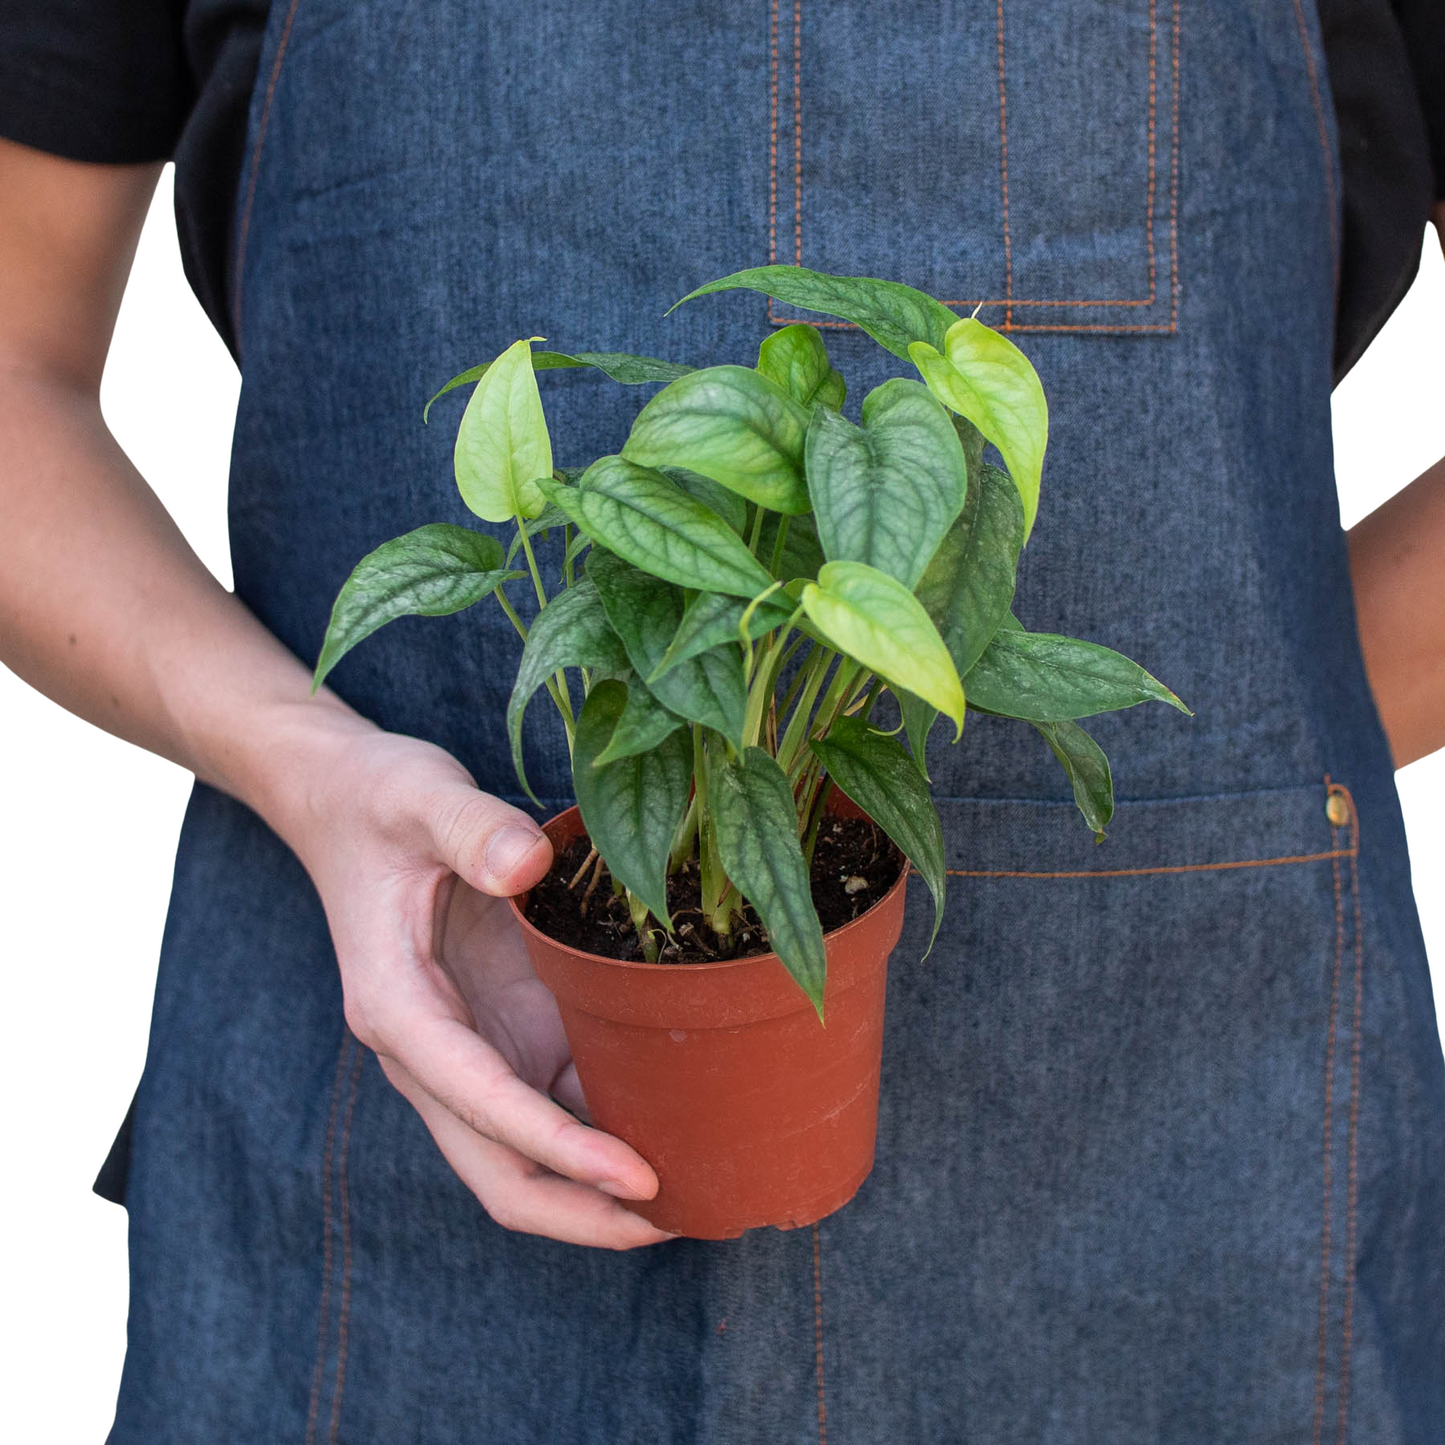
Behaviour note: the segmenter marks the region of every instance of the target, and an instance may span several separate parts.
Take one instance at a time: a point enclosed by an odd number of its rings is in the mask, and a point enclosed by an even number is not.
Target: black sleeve
[[[1437,200],[1445,200],[1445,0],[1395,0],[1396,13],[1413,73],[1429,141],[1434,173],[1434,195]]]
[[[0,136],[64,157],[99,163],[133,163],[170,159],[195,97],[182,43],[183,0],[0,0]]]

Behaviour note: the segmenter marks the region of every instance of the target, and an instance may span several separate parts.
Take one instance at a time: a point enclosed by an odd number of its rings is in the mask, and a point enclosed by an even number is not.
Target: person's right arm
[[[318,888],[335,941],[349,1025],[419,1112],[451,1165],[500,1224],[575,1242],[621,1248],[666,1238],[616,1201],[653,1195],[656,1175],[628,1145],[577,1122],[548,1095],[582,1105],[552,997],[532,975],[503,899],[538,880],[551,851],[527,815],[480,791],[454,758],[427,743],[380,731],[327,690],[311,698],[309,672],[203,566],[110,434],[99,410],[99,384],[114,322],[159,167],[83,165],[0,140],[0,661],[75,714],[180,764],[253,808],[297,853]],[[81,818],[77,818],[74,867],[90,867]]]

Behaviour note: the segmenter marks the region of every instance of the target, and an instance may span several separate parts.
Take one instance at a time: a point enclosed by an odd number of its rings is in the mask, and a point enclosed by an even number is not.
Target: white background
[[[7,1438],[67,1445],[101,1441],[109,1427],[122,1359],[126,1310],[125,1214],[89,1192],[141,1070],[175,840],[190,776],[67,715],[0,668],[0,910],[5,998],[0,1074],[7,1181],[0,1198],[0,1293],[11,1330],[1,1353]],[[239,385],[234,366],[186,287],[176,249],[169,172],[152,207],[106,372],[101,400],[113,431],[215,574],[230,584],[224,513],[228,449]],[[1349,526],[1445,453],[1445,264],[1431,232],[1420,279],[1410,297],[1336,396],[1335,429],[1342,520]],[[1445,862],[1445,753],[1398,775],[1438,1000],[1445,996],[1445,906],[1436,885]]]

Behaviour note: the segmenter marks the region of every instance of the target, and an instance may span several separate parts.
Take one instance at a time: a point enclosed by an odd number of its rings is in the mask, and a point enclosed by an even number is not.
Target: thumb
[[[494,896],[511,896],[532,887],[545,875],[553,857],[550,841],[527,814],[493,796],[459,781],[434,797],[428,820],[437,857],[473,888]]]

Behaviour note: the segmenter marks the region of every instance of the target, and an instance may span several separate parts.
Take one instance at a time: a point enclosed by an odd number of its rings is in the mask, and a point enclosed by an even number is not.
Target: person
[[[1342,537],[1329,454],[1329,383],[1401,293],[1444,170],[1430,6],[1339,10],[1351,43],[1329,57],[1336,88],[1370,78],[1377,104],[1331,109],[1319,17],[1265,0],[1137,0],[1114,6],[860,7],[841,0],[394,7],[373,0],[45,6],[12,0],[0,29],[0,405],[6,526],[0,539],[4,661],[63,705],[194,770],[143,1082],[108,1178],[130,1212],[132,1314],[113,1441],[1305,1440],[1426,1441],[1445,1415],[1445,1081],[1391,770],[1445,742],[1445,465]],[[308,676],[337,586],[364,551],[422,521],[458,520],[445,413],[423,430],[416,413],[441,378],[523,336],[705,363],[749,359],[762,333],[793,315],[748,294],[663,309],[703,280],[767,260],[904,279],[1015,334],[1049,389],[1054,428],[1040,522],[1021,569],[1017,608],[1030,627],[1105,639],[1163,676],[1196,710],[1192,723],[1128,712],[1098,726],[1125,798],[1107,844],[1093,848],[1046,753],[987,716],[930,761],[958,886],[937,949],[921,964],[927,911],[915,899],[890,981],[878,1165],[854,1203],[812,1229],[713,1244],[661,1236],[625,1206],[656,1190],[649,1163],[576,1117],[585,1110],[550,997],[530,974],[503,900],[543,875],[550,851],[510,777],[502,720],[514,647],[482,610],[377,633],[313,700]],[[230,498],[235,594],[209,576],[106,432],[96,395],[108,338],[160,160],[175,149],[182,233],[192,280],[243,365]],[[559,460],[616,449],[638,402],[592,376],[546,380]],[[856,395],[898,369],[854,330],[824,332]],[[568,793],[565,746],[539,716],[527,744],[547,812]],[[1371,155],[1399,155],[1382,209],[1352,207]]]

